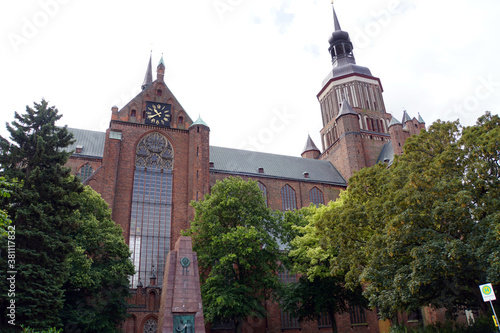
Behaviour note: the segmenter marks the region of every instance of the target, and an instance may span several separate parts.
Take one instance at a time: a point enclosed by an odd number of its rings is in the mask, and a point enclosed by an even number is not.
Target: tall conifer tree
[[[62,287],[68,275],[65,261],[69,253],[73,251],[72,241],[70,235],[77,227],[73,212],[79,203],[69,200],[69,194],[82,192],[83,188],[78,179],[70,176],[70,169],[63,167],[72,153],[62,150],[72,142],[72,136],[66,128],[56,127],[55,122],[61,118],[56,107],[49,107],[47,101],[43,100],[39,103],[35,103],[33,108],[27,106],[25,114],[15,113],[15,120],[7,128],[10,134],[10,141],[0,136],[0,175],[10,179],[18,178],[22,185],[13,190],[8,204],[2,203],[2,208],[6,209],[15,227],[15,268],[15,285],[16,325],[23,324],[37,329],[60,325],[59,311],[62,307],[64,293]],[[0,303],[2,328],[8,318],[4,315],[7,304],[7,286],[6,275],[7,259],[4,254],[1,259],[0,287],[3,293]],[[6,242],[2,241],[1,245],[5,250]]]

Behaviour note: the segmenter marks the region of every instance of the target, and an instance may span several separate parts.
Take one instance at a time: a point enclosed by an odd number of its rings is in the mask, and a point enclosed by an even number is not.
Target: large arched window
[[[166,255],[170,248],[172,188],[172,174],[174,158],[173,147],[166,137],[158,133],[152,133],[145,136],[138,144],[136,150],[136,156],[131,214],[129,246],[132,252],[132,258],[136,272],[131,279],[132,288],[137,286],[138,282],[147,283],[152,274],[156,274],[158,285],[162,286],[163,280],[164,266]]]
[[[296,201],[296,197],[295,192],[292,187],[287,184],[281,189],[282,209],[283,211],[288,210],[292,210],[297,208]]]
[[[310,200],[310,202],[318,206],[321,204],[324,204],[324,199],[323,194],[317,187],[313,187],[309,192]]]
[[[82,166],[77,174],[77,175],[83,183],[93,172],[92,166],[88,163],[87,163]]]

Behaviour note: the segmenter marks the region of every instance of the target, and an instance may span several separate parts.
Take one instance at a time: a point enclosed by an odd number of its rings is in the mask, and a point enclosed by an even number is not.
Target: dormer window
[[[305,178],[309,178],[309,173],[307,172],[303,172],[304,179]]]
[[[77,145],[76,148],[75,152],[78,154],[82,153],[83,147],[83,145]]]
[[[259,169],[258,167],[258,173],[262,173],[260,174],[264,173],[264,168],[260,167]]]

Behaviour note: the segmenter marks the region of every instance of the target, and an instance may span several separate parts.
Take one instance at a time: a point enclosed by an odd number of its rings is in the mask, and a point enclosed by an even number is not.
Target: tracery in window
[[[131,213],[129,246],[132,252],[132,260],[134,264],[136,273],[131,277],[131,285],[134,289],[140,281],[148,281],[154,266],[156,268],[157,284],[162,285],[164,266],[166,255],[170,247],[172,196],[172,174],[174,159],[174,152],[171,144],[166,137],[157,132],[146,135],[137,145]]]
[[[149,319],[145,324],[144,326],[143,333],[156,333],[157,331],[157,321],[154,319]]]

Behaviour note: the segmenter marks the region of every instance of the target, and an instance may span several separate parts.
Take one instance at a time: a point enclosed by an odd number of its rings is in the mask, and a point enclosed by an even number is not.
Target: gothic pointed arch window
[[[319,207],[320,204],[324,204],[324,197],[322,192],[315,186],[309,191],[310,201],[312,203]]]
[[[131,285],[134,289],[139,281],[147,281],[151,272],[151,267],[156,267],[158,280],[158,285],[162,285],[165,259],[170,247],[172,199],[172,186],[174,158],[174,150],[168,139],[160,133],[154,132],[142,138],[136,148],[135,165],[131,214],[129,246],[132,252],[132,259],[136,272],[131,278]]]
[[[287,184],[287,185],[283,186],[281,190],[282,208],[283,211],[288,210],[292,210],[297,208],[296,200],[296,196],[295,192],[293,188]]]
[[[77,175],[83,183],[93,172],[92,166],[88,163],[87,163],[83,165],[78,172]]]

